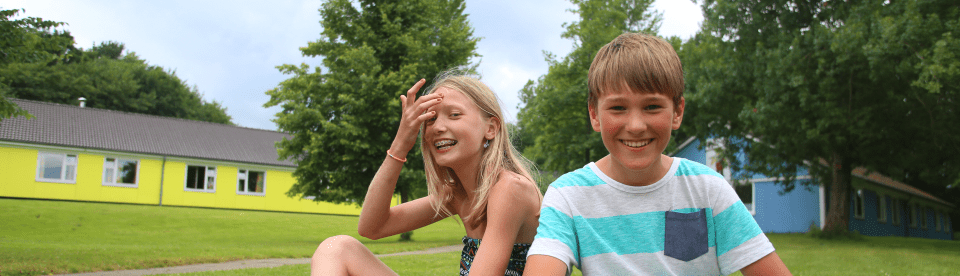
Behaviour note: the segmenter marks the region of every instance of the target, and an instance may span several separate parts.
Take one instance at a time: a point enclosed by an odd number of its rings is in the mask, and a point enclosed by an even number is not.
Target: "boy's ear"
[[[595,132],[600,132],[600,122],[597,115],[597,110],[596,106],[592,106],[588,105],[588,109],[589,113],[590,121],[592,127]]]
[[[680,97],[680,99],[679,103],[675,108],[675,112],[672,122],[672,129],[675,130],[679,129],[680,126],[682,122],[683,113],[685,108],[685,101],[684,97]]]
[[[495,138],[499,132],[500,130],[500,124],[501,126],[499,119],[496,117],[491,116],[487,121],[488,126],[487,130],[484,135],[485,140],[491,140]]]

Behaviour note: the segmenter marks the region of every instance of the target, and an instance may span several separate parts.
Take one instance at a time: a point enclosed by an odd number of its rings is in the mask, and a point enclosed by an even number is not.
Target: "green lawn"
[[[115,204],[13,199],[0,199],[0,255],[0,275],[32,275],[128,269],[136,269],[245,259],[309,257],[324,238],[335,235],[345,234],[357,237],[377,254],[417,250],[461,243],[462,227],[450,218],[414,232],[414,242],[398,242],[397,236],[374,241],[358,237],[356,230],[357,217],[307,214]]]
[[[329,236],[340,234],[355,235],[357,217],[172,207],[9,199],[0,200],[0,245],[0,275],[37,275],[41,274],[143,268],[258,258],[302,258],[310,256],[320,241]],[[814,239],[802,234],[768,234],[784,262],[795,275],[951,275],[960,270],[960,242],[896,237],[867,237],[862,241]],[[395,236],[378,241],[360,239],[377,254],[416,250],[459,243],[464,231],[455,221],[447,220],[416,231],[413,242],[398,242]],[[382,260],[402,275],[449,275],[457,271],[459,252],[437,254],[387,257]],[[305,264],[273,268],[194,273],[198,275],[304,275],[309,270]]]

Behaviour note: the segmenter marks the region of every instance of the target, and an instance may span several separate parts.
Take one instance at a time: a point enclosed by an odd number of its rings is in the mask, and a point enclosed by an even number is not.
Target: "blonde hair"
[[[500,131],[489,141],[489,145],[482,153],[481,160],[477,173],[476,199],[472,207],[469,218],[461,217],[465,224],[469,221],[471,226],[475,227],[486,221],[486,209],[489,193],[503,171],[510,171],[518,174],[535,183],[530,173],[533,163],[521,156],[510,142],[508,131],[496,96],[493,91],[475,77],[465,75],[459,72],[448,71],[439,75],[432,86],[426,90],[425,95],[435,93],[440,87],[456,90],[472,100],[477,107],[485,113],[486,118],[495,117]],[[450,217],[452,213],[446,205],[458,195],[465,196],[467,191],[453,179],[453,171],[449,168],[438,166],[435,162],[428,144],[424,140],[421,134],[421,151],[423,155],[424,165],[429,195],[434,196],[431,205],[438,215],[443,214]],[[425,133],[425,126],[421,124],[421,133]]]
[[[672,45],[660,38],[640,33],[624,33],[600,49],[592,62],[588,72],[588,105],[595,108],[599,98],[606,89],[619,89],[625,84],[634,92],[663,94],[673,99],[674,106],[678,106],[684,90],[684,77],[680,60]]]

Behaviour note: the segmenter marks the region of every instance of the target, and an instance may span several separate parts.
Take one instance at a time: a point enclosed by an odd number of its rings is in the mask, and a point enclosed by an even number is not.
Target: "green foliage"
[[[196,88],[191,88],[173,73],[158,66],[148,64],[133,53],[123,55],[124,45],[118,42],[105,42],[86,50],[75,48],[73,38],[68,32],[54,29],[66,23],[49,21],[31,17],[15,20],[8,19],[17,14],[18,10],[2,10],[0,14],[0,92],[0,118],[27,114],[23,110],[5,99],[9,97],[74,105],[80,97],[87,98],[87,106],[99,108],[227,124],[231,124],[225,109],[216,102],[205,102]]]
[[[47,21],[40,18],[29,17],[15,20],[10,20],[22,10],[0,10],[0,66],[12,63],[46,63],[53,62],[61,58],[66,50],[72,46],[73,40],[69,33],[56,30],[51,30],[66,23]],[[0,119],[19,116],[31,117],[27,112],[15,104],[7,100],[7,97],[11,97],[9,89],[5,84],[5,74],[0,74]]]
[[[566,29],[562,37],[574,40],[574,48],[569,55],[559,60],[549,52],[544,55],[550,67],[547,74],[539,77],[537,81],[529,81],[520,92],[521,101],[525,104],[518,114],[518,126],[525,137],[532,141],[524,140],[523,154],[546,170],[566,172],[576,169],[607,154],[598,133],[594,133],[589,121],[586,98],[588,93],[587,74],[594,56],[600,48],[624,32],[641,32],[655,35],[658,31],[663,14],[649,10],[653,0],[571,0],[579,9],[572,11],[580,15],[580,21],[563,24]]]
[[[815,238],[828,240],[841,239],[857,241],[864,241],[866,237],[862,235],[857,231],[850,231],[833,229],[829,229],[825,231],[815,224],[811,224],[807,233],[811,237]]]
[[[956,57],[947,51],[960,47],[953,35],[960,32],[960,8],[949,1],[870,1],[854,2],[832,1],[742,1],[708,0],[703,3],[705,18],[701,32],[684,47],[681,55],[687,75],[688,102],[697,103],[697,116],[685,118],[693,125],[698,138],[729,137],[724,154],[732,169],[783,177],[786,192],[793,188],[795,174],[804,166],[820,182],[849,187],[849,173],[852,168],[863,166],[914,183],[911,178],[944,184],[958,178],[958,171],[948,169],[960,163],[960,117],[958,112]],[[743,151],[751,160],[742,164],[733,157]],[[848,197],[832,196],[842,206],[848,206]],[[828,227],[836,217],[845,223],[846,214],[828,217]],[[816,166],[823,161],[830,161],[832,166]],[[831,207],[831,213],[848,209]]]
[[[327,72],[321,72],[320,68],[311,71],[306,64],[277,66],[282,72],[293,76],[266,93],[272,98],[264,106],[280,106],[282,110],[274,120],[280,130],[291,134],[291,138],[278,143],[280,157],[293,160],[299,165],[294,174],[298,181],[287,194],[291,196],[314,196],[317,201],[362,203],[369,184],[385,157],[399,125],[400,107],[399,97],[421,78],[427,79],[426,88],[437,74],[446,69],[467,65],[471,57],[478,56],[475,51],[477,41],[463,11],[465,7],[462,0],[376,1],[364,0],[357,3],[347,0],[336,0],[323,3],[321,10],[323,32],[320,39],[301,49],[305,56],[322,56]],[[416,146],[408,155],[396,189],[404,202],[426,193],[422,156]]]

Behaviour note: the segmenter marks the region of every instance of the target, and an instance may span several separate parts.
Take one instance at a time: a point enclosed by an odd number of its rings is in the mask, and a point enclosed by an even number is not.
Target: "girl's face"
[[[478,165],[482,154],[484,141],[495,138],[491,121],[486,113],[476,106],[471,99],[460,92],[446,87],[437,88],[436,93],[442,93],[443,97],[441,102],[429,108],[426,112],[435,111],[436,116],[426,121],[423,142],[428,145],[436,164],[440,166],[453,168],[468,165]]]

